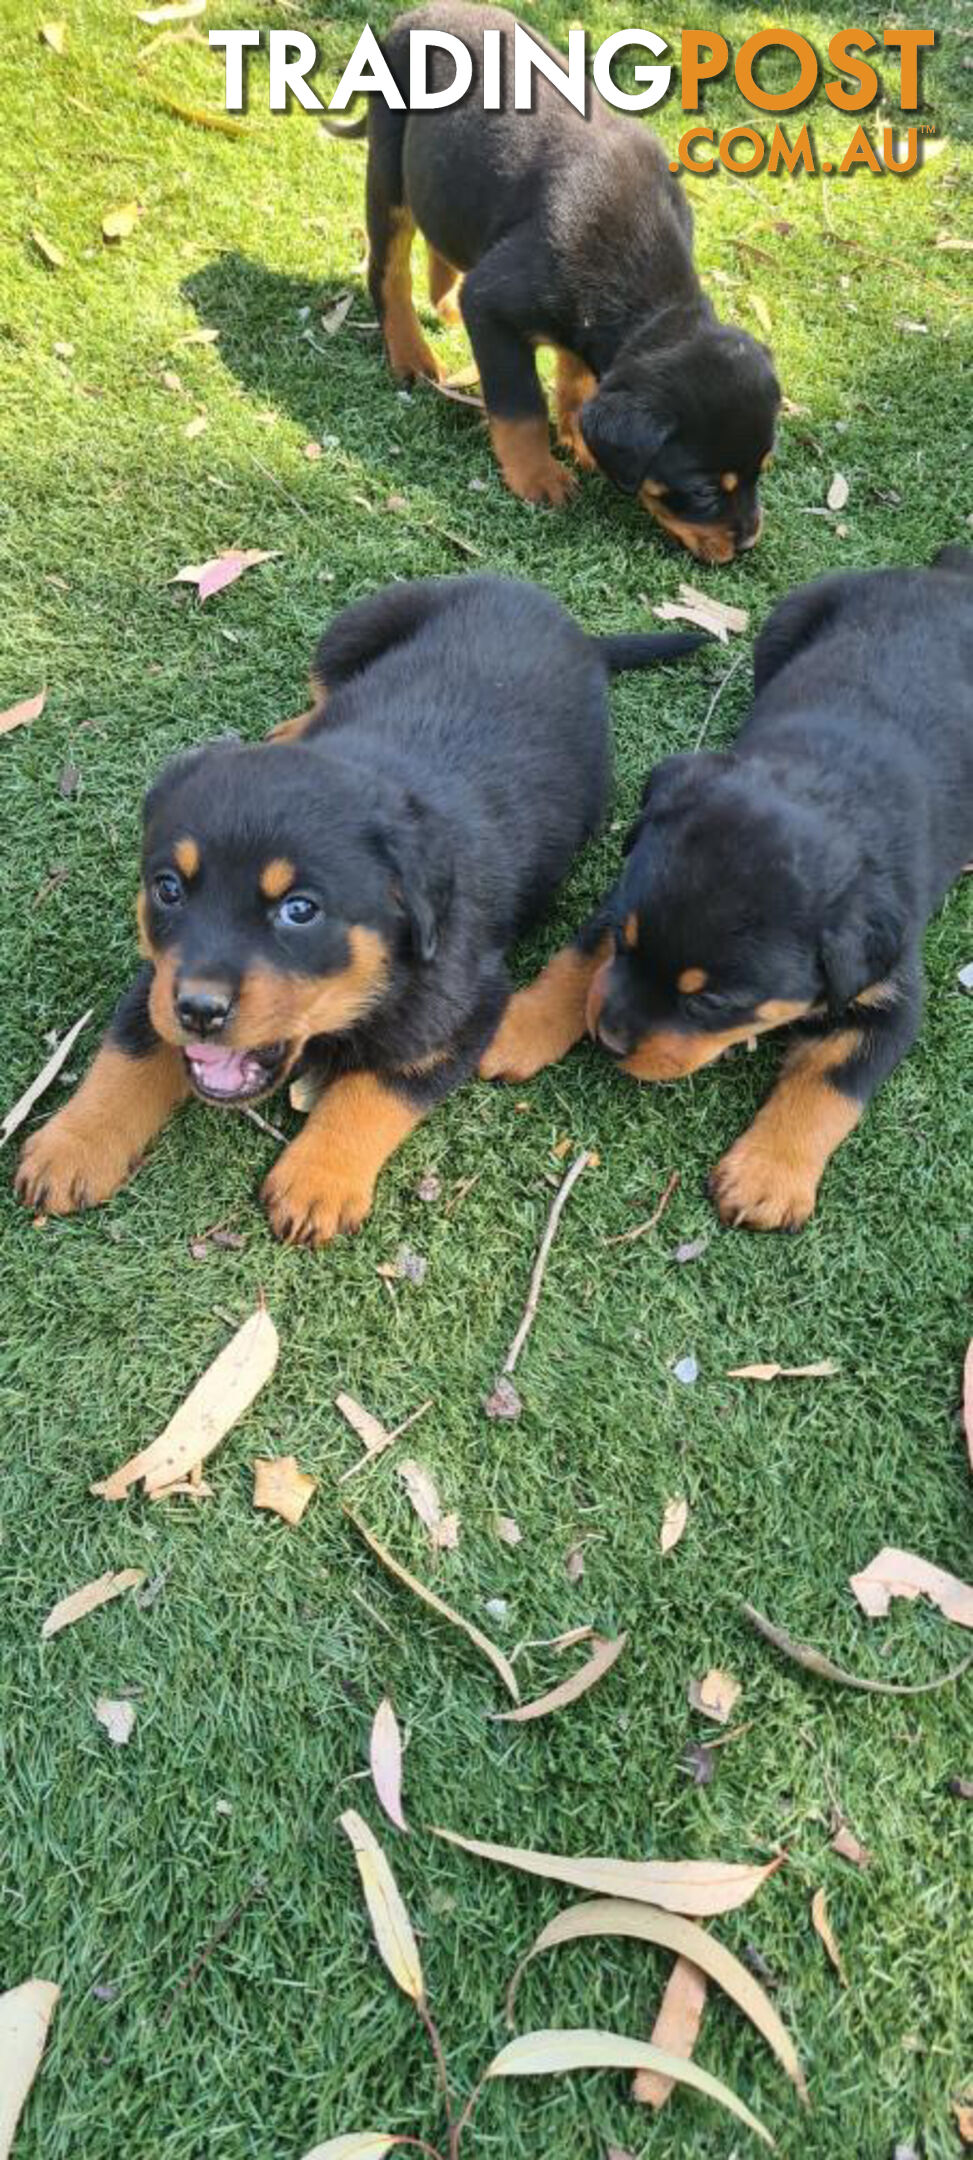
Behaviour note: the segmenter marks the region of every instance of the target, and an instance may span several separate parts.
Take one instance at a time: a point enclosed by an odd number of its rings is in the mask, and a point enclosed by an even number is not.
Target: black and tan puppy
[[[810,1217],[825,1164],[917,1036],[922,1004],[921,940],[926,922],[973,851],[973,553],[947,548],[932,568],[831,576],[793,593],[771,616],[756,645],[754,709],[731,751],[669,757],[651,774],[619,882],[572,945],[513,1001],[480,1067],[486,1077],[522,1080],[562,1054],[588,1028],[628,1074],[650,1081],[678,1080],[758,1033],[790,1024],[794,1042],[772,1095],[714,1171],[710,1188],[723,1221],[759,1229],[797,1229]]]
[[[546,907],[578,848],[601,823],[610,775],[608,673],[695,649],[697,636],[589,638],[554,600],[533,586],[484,577],[395,585],[346,609],[323,635],[315,661],[316,708],[262,746],[220,741],[175,758],[146,797],[139,923],[146,964],[126,994],[85,1081],[63,1109],[26,1143],[16,1181],[25,1204],[61,1215],[111,1198],[175,1108],[192,1095],[227,1107],[256,1101],[278,1086],[303,1058],[326,1085],[315,1107],[266,1180],[262,1197],[279,1237],[316,1245],[363,1222],[381,1166],[426,1112],[473,1071],[510,995],[503,954],[515,935]]]
[[[557,347],[557,411],[559,440],[644,505],[672,535],[705,562],[727,562],[759,536],[758,478],[771,453],[780,395],[770,353],[742,330],[719,323],[692,266],[692,214],[660,142],[643,125],[608,108],[592,90],[586,118],[539,76],[532,111],[514,111],[513,16],[503,10],[438,0],[397,19],[381,46],[405,99],[409,89],[409,35],[412,30],[446,30],[463,40],[474,58],[473,85],[459,104],[433,111],[391,112],[377,96],[369,99],[367,198],[370,286],[391,367],[402,379],[440,372],[412,305],[410,250],[416,226],[428,244],[431,297],[442,307],[462,275],[459,304],[476,356],[495,450],[507,485],[523,499],[561,504],[574,486],[574,476],[551,455],[547,410],[534,359],[538,344]],[[483,111],[483,31],[491,27],[502,34],[501,111]],[[439,51],[430,64],[434,89],[450,82],[453,62]],[[364,133],[365,122],[333,130]]]

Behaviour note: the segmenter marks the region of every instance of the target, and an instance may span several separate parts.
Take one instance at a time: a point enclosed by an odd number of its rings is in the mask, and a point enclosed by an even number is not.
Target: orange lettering
[[[828,49],[829,61],[843,74],[851,75],[859,86],[856,90],[850,90],[840,83],[829,83],[826,87],[826,95],[830,102],[842,111],[856,111],[864,109],[874,101],[879,91],[879,79],[875,69],[861,59],[860,54],[873,49],[877,43],[875,36],[865,29],[851,28],[832,37]],[[852,47],[860,48],[858,53],[852,52]]]
[[[762,138],[754,129],[747,127],[737,127],[727,132],[721,139],[719,147],[720,161],[726,170],[738,175],[748,175],[758,170],[766,153],[766,146]],[[748,162],[732,154],[731,145],[738,140],[746,141],[753,146],[755,154]]]
[[[901,69],[900,110],[916,110],[919,102],[918,87],[918,49],[934,46],[935,32],[931,29],[914,30],[899,28],[890,28],[883,31],[884,46],[901,48]]]
[[[768,172],[774,175],[782,162],[789,174],[793,174],[798,163],[802,161],[805,171],[813,174],[815,170],[814,158],[806,122],[802,127],[792,150],[780,125],[775,127],[770,149]]]
[[[859,124],[839,167],[840,174],[845,175],[859,165],[864,164],[874,174],[881,175],[883,169],[870,143],[864,128]]]
[[[681,138],[678,147],[679,160],[687,171],[700,175],[712,173],[715,161],[711,158],[705,162],[699,162],[692,159],[689,154],[690,149],[694,142],[701,138],[707,140],[711,146],[713,142],[713,132],[711,128],[703,126],[696,126],[685,132]]]
[[[735,65],[736,80],[741,93],[748,102],[765,111],[788,111],[801,104],[815,87],[819,64],[813,48],[803,36],[783,28],[771,28],[752,34],[741,47]],[[785,47],[800,59],[800,73],[796,85],[788,91],[774,93],[762,90],[758,85],[753,74],[753,62],[764,51],[777,46]]]
[[[728,62],[729,50],[726,39],[718,33],[683,30],[681,38],[681,103],[684,111],[699,111],[699,86],[702,81],[714,79],[722,74]],[[704,49],[710,56],[705,62],[700,57]]]

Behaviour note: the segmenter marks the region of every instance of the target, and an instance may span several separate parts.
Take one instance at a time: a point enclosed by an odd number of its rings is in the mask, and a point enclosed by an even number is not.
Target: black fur
[[[921,937],[927,921],[973,851],[973,553],[948,548],[930,569],[839,574],[793,592],[773,613],[756,643],[754,708],[731,750],[669,757],[651,772],[620,880],[578,940],[590,952],[609,927],[618,941],[600,1005],[598,1030],[622,1059],[655,1035],[700,1037],[743,1027],[768,1000],[804,1003],[813,1008],[798,1030],[810,1039],[853,1026],[860,1046],[830,1078],[863,1104],[911,1046],[918,1028],[922,1001]],[[686,969],[705,970],[705,988],[682,995],[677,980]],[[856,1002],[882,984],[879,1001]]]
[[[319,642],[313,678],[328,691],[324,708],[299,739],[252,746],[222,740],[173,760],[146,801],[143,870],[147,890],[171,868],[176,841],[188,834],[198,846],[203,872],[189,887],[170,933],[168,911],[150,903],[149,933],[159,953],[176,936],[183,975],[224,986],[236,998],[249,970],[324,978],[348,965],[351,925],[377,932],[390,959],[387,984],[375,1009],[344,1034],[313,1037],[305,1058],[328,1076],[367,1069],[423,1107],[444,1096],[472,1071],[510,993],[503,954],[517,934],[546,908],[580,846],[602,822],[610,777],[609,672],[691,652],[701,641],[696,635],[589,638],[555,600],[529,584],[478,576],[392,586],[343,610]],[[275,857],[294,864],[294,888],[317,899],[321,913],[309,927],[285,929],[259,893],[260,867]],[[115,1024],[117,1041],[133,1056],[153,1047],[143,988],[123,999]]]
[[[547,414],[533,354],[537,342],[553,344],[578,357],[599,381],[580,419],[586,446],[611,479],[630,494],[653,480],[674,519],[723,530],[727,551],[751,545],[759,530],[758,473],[772,446],[780,395],[770,353],[744,331],[719,324],[692,265],[692,215],[660,141],[641,124],[610,109],[591,89],[585,118],[540,76],[531,112],[513,110],[513,16],[504,10],[439,0],[399,17],[381,42],[392,73],[408,99],[408,38],[412,29],[446,29],[461,38],[474,55],[473,84],[460,104],[430,112],[390,112],[378,97],[370,98],[367,194],[371,290],[382,319],[383,280],[394,216],[406,207],[433,248],[465,278],[460,301],[491,418],[524,420]],[[482,110],[482,33],[488,26],[502,32],[504,111]],[[453,64],[440,53],[431,64],[433,87],[449,82]],[[720,487],[727,471],[738,479],[732,493]]]

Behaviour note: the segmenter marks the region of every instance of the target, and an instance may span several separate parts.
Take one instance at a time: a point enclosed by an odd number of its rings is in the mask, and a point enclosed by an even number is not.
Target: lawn
[[[386,1830],[459,2089],[504,2041],[503,1990],[516,1960],[567,1893],[480,1864],[428,1837],[425,1824],[566,1853],[788,1860],[748,1908],[715,1923],[721,1940],[766,1959],[807,2067],[814,2109],[803,2117],[779,2066],[732,2007],[710,2003],[697,2054],[768,2123],[786,2160],[887,2160],[897,2140],[939,2160],[959,2151],[949,2102],[973,2073],[970,1931],[973,1814],[947,1787],[973,1771],[973,1678],[915,1699],[844,1693],[782,1664],[739,1617],[745,1597],[858,1671],[920,1682],[958,1662],[967,1639],[924,1603],[866,1622],[846,1580],[888,1542],[970,1577],[973,1491],[955,1412],[970,1314],[970,1007],[956,976],[973,951],[973,880],[951,894],[927,938],[929,1003],[921,1040],[827,1174],[819,1217],[795,1240],[722,1232],[705,1198],[705,1176],[766,1090],[780,1049],[741,1054],[670,1093],[627,1084],[589,1049],[519,1093],[469,1086],[413,1137],[386,1175],[364,1233],[316,1256],[275,1246],[254,1200],[276,1144],[249,1122],[194,1108],[173,1124],[132,1186],[101,1213],[35,1228],[4,1191],[0,1572],[0,1988],[36,1973],[62,1983],[62,2004],[16,2143],[16,2160],[298,2160],[317,2139],[370,2122],[435,2138],[438,2114],[422,2030],[375,1958],[340,1810],[380,1817],[364,1775],[371,1715],[388,1693],[407,1732],[408,1841]],[[364,146],[326,142],[312,117],[268,115],[261,57],[243,140],[188,125],[158,101],[219,106],[223,68],[199,42],[158,44],[127,8],[70,0],[64,55],[39,42],[37,12],[20,1],[5,32],[0,358],[4,452],[0,708],[48,683],[43,718],[3,742],[4,1107],[44,1061],[46,1038],[93,1005],[85,1056],[132,969],[139,799],[169,752],[227,728],[253,739],[300,706],[314,636],[340,605],[387,579],[487,567],[546,583],[592,628],[636,628],[694,567],[598,479],[559,517],[504,494],[475,413],[388,382],[362,281]],[[721,310],[770,333],[789,400],[760,549],[705,583],[749,612],[751,636],[787,587],[836,565],[923,561],[971,521],[968,257],[933,245],[969,227],[969,53],[958,0],[905,1],[898,18],[938,26],[925,103],[942,150],[910,180],[694,180],[699,261]],[[336,1481],[357,1447],[332,1406],[346,1387],[391,1425],[434,1396],[409,1442],[462,1520],[459,1550],[432,1559],[389,1456],[357,1481],[358,1507],[380,1536],[507,1647],[585,1622],[632,1637],[619,1667],[577,1706],[524,1731],[487,1722],[501,1691],[478,1656],[384,1575],[342,1518]],[[603,2160],[610,2142],[649,2160],[726,2160],[758,2148],[708,2101],[681,2094],[651,2117],[612,2074],[494,2087],[483,2098],[468,2151],[510,2160]],[[262,1291],[282,1337],[278,1374],[215,1461],[210,1502],[107,1507],[87,1487],[154,1433]],[[524,979],[601,890],[651,760],[694,741],[733,654],[720,650],[615,691],[619,781],[613,828],[579,865],[550,924],[516,959]],[[648,2035],[667,1966],[662,1954],[633,1944],[577,1947],[532,1968],[518,1999],[520,2027],[588,2024]],[[518,1321],[565,1140],[601,1155],[570,1198],[519,1377],[520,1423],[490,1424],[481,1407]],[[44,1646],[39,1622],[64,1591],[116,1565],[165,1578],[151,1607],[124,1601]],[[681,1759],[708,1728],[687,1706],[687,1681],[715,1663],[740,1679],[739,1734],[698,1787]],[[251,1458],[293,1451],[321,1486],[299,1530],[251,1510]],[[172,573],[231,545],[280,551],[202,609]],[[837,1377],[757,1389],[725,1377],[750,1359],[837,1361]],[[128,1749],[112,1750],[91,1706],[132,1690],[139,1714]],[[219,23],[320,26],[299,1],[216,11]],[[745,663],[712,713],[710,741],[729,741],[748,703]],[[332,84],[362,17],[344,3],[321,33]],[[842,1988],[809,1924],[822,1886],[848,1971]],[[828,1849],[836,1805],[875,1857],[863,1874]],[[690,18],[742,39],[764,16],[695,0]],[[681,1181],[655,1232],[627,1245],[608,1241],[649,1214],[674,1169]],[[662,1508],[682,1494],[691,1510],[679,1549],[659,1554]],[[256,1883],[262,1892],[166,2010],[204,1946]],[[103,214],[134,199],[144,210],[128,241],[103,244]],[[552,1684],[558,1660],[530,1650],[517,1663],[526,1695]],[[189,1242],[219,1220],[247,1241],[195,1260]],[[421,1286],[379,1275],[404,1244],[428,1261]],[[824,42],[848,17],[805,7],[783,18]],[[822,103],[811,113],[823,152],[852,130]],[[851,488],[841,517],[819,514],[835,471]],[[537,5],[530,20],[562,37],[573,10]],[[345,290],[354,306],[332,337],[319,318]],[[732,88],[711,100],[724,124],[748,118]],[[463,336],[432,328],[437,347],[462,367]],[[516,1517],[523,1542],[497,1542],[496,1511]],[[37,227],[65,258],[52,270],[28,236]],[[583,1539],[585,1575],[569,1582],[564,1556]],[[673,148],[682,117],[670,103],[657,123]],[[692,1353],[699,1378],[681,1386],[671,1367]]]

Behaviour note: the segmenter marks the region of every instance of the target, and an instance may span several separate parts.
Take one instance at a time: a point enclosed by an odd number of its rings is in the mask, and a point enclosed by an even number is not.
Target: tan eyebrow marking
[[[773,465],[774,459],[774,454],[772,450],[766,453],[761,460],[759,467],[760,471],[765,471]]]
[[[691,966],[682,970],[677,979],[677,987],[680,992],[686,994],[692,994],[701,990],[705,987],[708,981],[708,975],[706,970],[697,966]]]
[[[667,494],[667,488],[663,483],[647,478],[641,484],[641,491],[648,495],[660,498]]]
[[[623,927],[623,942],[628,949],[633,949],[637,946],[639,930],[638,915],[633,911],[628,916]]]
[[[281,898],[294,882],[296,873],[294,864],[288,859],[283,857],[274,857],[266,863],[260,873],[260,890],[267,899],[273,900]]]
[[[184,878],[191,880],[198,873],[200,861],[200,851],[197,843],[192,837],[184,837],[175,844],[173,851],[173,858],[176,866]]]
[[[731,493],[739,487],[739,476],[733,469],[721,474],[720,484],[724,492]]]

